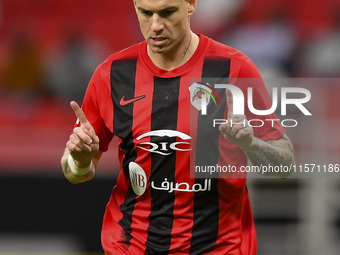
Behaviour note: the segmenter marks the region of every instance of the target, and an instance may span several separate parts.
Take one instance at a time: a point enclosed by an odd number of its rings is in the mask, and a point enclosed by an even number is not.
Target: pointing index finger
[[[88,124],[89,122],[86,117],[84,113],[78,104],[74,101],[73,100],[70,104],[75,114],[79,120],[80,122],[80,124],[85,125],[83,124]]]
[[[233,115],[233,96],[230,90],[228,89],[226,89],[227,102],[228,112],[228,118],[231,118]]]

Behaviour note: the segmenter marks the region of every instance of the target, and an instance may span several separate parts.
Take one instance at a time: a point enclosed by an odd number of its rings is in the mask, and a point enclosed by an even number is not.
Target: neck
[[[184,64],[192,57],[196,50],[199,44],[199,37],[195,34],[190,31],[190,32],[182,41],[178,47],[171,52],[161,53],[157,53],[151,50],[151,49],[148,45],[148,54],[152,62],[158,67],[164,70],[169,71],[178,67]]]

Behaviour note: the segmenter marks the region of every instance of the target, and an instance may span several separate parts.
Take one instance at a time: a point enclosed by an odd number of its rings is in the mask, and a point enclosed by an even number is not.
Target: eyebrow
[[[177,6],[170,6],[168,7],[167,7],[159,11],[177,10],[180,8]],[[138,6],[137,9],[141,11],[150,11],[143,8]]]

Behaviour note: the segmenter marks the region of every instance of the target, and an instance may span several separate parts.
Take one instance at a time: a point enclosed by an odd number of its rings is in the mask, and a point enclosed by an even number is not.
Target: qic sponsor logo
[[[167,141],[163,141],[165,142],[160,142],[156,143],[152,142],[145,142],[139,143],[136,147],[152,153],[155,153],[166,156],[172,154],[173,151],[189,151],[192,149],[190,148],[183,148],[179,147],[180,145],[185,146],[190,146],[190,142],[173,142],[171,143]],[[170,130],[158,130],[154,131],[151,131],[144,134],[136,138],[137,142],[143,138],[151,136],[162,137],[178,137],[182,139],[183,140],[188,140],[192,139],[191,137],[184,133],[178,131]]]

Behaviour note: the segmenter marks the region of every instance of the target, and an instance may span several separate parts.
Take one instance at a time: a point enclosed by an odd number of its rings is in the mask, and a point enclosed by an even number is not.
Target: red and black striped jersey
[[[100,151],[107,151],[111,139],[116,135],[119,139],[119,158],[121,170],[105,212],[102,230],[102,244],[106,254],[232,254],[255,255],[257,247],[255,229],[246,184],[246,178],[227,178],[216,175],[208,178],[200,178],[189,175],[193,164],[198,165],[205,164],[204,160],[213,165],[231,165],[239,167],[247,164],[247,157],[238,146],[225,140],[217,128],[212,127],[212,114],[203,116],[192,106],[189,88],[194,78],[201,80],[215,78],[226,80],[234,78],[261,78],[252,60],[238,51],[199,34],[200,40],[198,48],[190,60],[183,65],[170,71],[161,70],[153,64],[147,54],[147,43],[143,42],[112,55],[96,69],[87,90],[82,108],[100,140]],[[274,126],[254,128],[255,136],[264,140],[281,138],[285,131],[276,121]],[[268,109],[272,106],[264,84],[253,87],[253,96],[256,100],[257,109]],[[219,119],[227,119],[226,94],[224,89],[218,91],[223,107],[212,107],[208,104],[208,111],[215,111],[213,117]],[[275,113],[261,118],[276,119]],[[254,118],[250,112],[246,111],[247,118]]]

